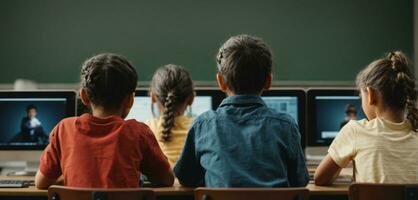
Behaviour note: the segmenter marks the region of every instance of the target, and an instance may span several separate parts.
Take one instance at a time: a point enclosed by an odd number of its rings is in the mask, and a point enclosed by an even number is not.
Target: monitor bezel
[[[66,111],[66,115],[64,118],[76,116],[77,105],[76,100],[77,102],[77,95],[76,91],[69,91],[64,91],[0,91],[0,98],[65,98],[67,102]],[[30,146],[22,145],[23,146],[17,145],[3,145],[5,146],[0,146],[0,150],[20,151],[35,150],[43,150],[47,145]]]
[[[299,130],[301,137],[301,144],[303,149],[307,148],[306,147],[306,98],[306,94],[305,90],[301,89],[272,89],[264,91],[261,97],[278,96],[295,96],[297,97],[298,111],[298,122]]]
[[[359,91],[356,89],[309,89],[307,92],[307,129],[308,135],[307,133],[308,146],[312,146],[321,147],[328,146],[332,143],[333,139],[327,139],[326,141],[322,142],[318,142],[316,139],[316,111],[317,113],[315,102],[315,97],[320,96],[359,96]]]

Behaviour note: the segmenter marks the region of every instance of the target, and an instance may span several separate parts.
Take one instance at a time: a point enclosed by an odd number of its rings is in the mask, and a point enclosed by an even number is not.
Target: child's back
[[[162,150],[166,156],[171,166],[174,166],[179,158],[184,146],[188,131],[192,124],[193,120],[191,117],[183,116],[178,116],[174,118],[173,126],[170,130],[170,140],[168,141],[159,140],[158,142]],[[157,138],[163,138],[162,130],[164,130],[164,124],[165,120],[160,117],[154,118],[146,122]]]
[[[226,99],[216,112],[211,111],[202,115],[196,120],[192,129],[189,134],[189,144],[194,144],[195,152],[185,151],[183,157],[188,157],[189,153],[195,153],[199,159],[201,167],[192,165],[192,161],[179,163],[176,173],[181,175],[183,183],[194,182],[193,178],[205,176],[205,184],[209,187],[274,187],[305,186],[307,181],[306,167],[300,145],[300,138],[297,126],[288,114],[280,114],[267,107],[259,96],[234,96]],[[178,169],[185,170],[184,173]]]
[[[411,129],[411,125],[406,121],[399,123],[391,122],[382,118],[376,118],[372,120],[350,121],[341,131],[330,147],[329,152],[330,156],[335,159],[336,163],[341,166],[346,166],[350,160],[345,158],[351,157],[355,163],[356,182],[381,183],[400,183],[405,184],[418,182],[418,168],[413,166],[418,166],[418,134]]]
[[[81,69],[81,84],[80,97],[83,103],[91,108],[93,114],[84,114],[80,117],[75,117],[64,119],[55,127],[50,135],[50,143],[43,152],[40,161],[40,168],[36,177],[36,186],[43,189],[55,183],[62,174],[64,179],[64,185],[76,187],[112,188],[125,187],[138,187],[141,173],[147,175],[150,181],[158,185],[170,185],[174,182],[170,166],[162,152],[152,132],[146,125],[133,120],[123,121],[133,104],[135,90],[137,83],[137,77],[135,69],[124,57],[112,54],[100,54],[86,61]]]
[[[107,188],[128,187],[139,187],[140,168],[144,174],[157,174],[161,170],[167,170],[167,164],[163,155],[159,149],[155,139],[152,133],[147,126],[134,120],[124,121],[121,117],[113,116],[106,118],[97,118],[89,114],[85,114],[80,117],[67,118],[58,124],[56,128],[52,131],[50,139],[51,145],[46,149],[41,161],[40,171],[47,177],[57,177],[62,174],[64,178],[64,182],[66,186],[79,187]]]
[[[307,169],[300,142],[300,137],[297,125],[289,115],[278,113],[267,107],[259,95],[271,86],[271,52],[262,40],[250,36],[240,35],[230,39],[222,46],[218,55],[219,72],[217,76],[220,88],[230,96],[224,100],[216,111],[210,111],[203,114],[196,119],[189,133],[184,150],[174,169],[175,173],[182,184],[191,186],[202,185],[209,187],[274,187],[305,186],[308,181]]]

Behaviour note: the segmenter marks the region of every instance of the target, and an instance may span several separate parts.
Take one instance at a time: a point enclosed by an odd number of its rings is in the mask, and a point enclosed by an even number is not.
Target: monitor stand
[[[17,168],[13,170],[13,169],[7,172],[6,175],[9,176],[35,176],[39,166],[39,162],[24,162],[25,164],[22,170],[22,167],[18,169]]]

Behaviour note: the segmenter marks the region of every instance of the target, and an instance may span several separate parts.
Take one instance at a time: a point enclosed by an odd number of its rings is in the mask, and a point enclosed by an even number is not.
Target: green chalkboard
[[[305,0],[209,0],[205,1],[187,0],[166,1],[154,0],[123,0],[119,1],[87,0],[64,1],[48,0],[27,1],[23,0],[1,0],[0,5],[0,83],[10,83],[19,78],[25,78],[47,83],[77,83],[81,63],[88,57],[101,52],[112,52],[122,54],[128,57],[136,67],[141,81],[148,81],[157,67],[170,63],[181,64],[191,71],[194,80],[207,81],[214,81],[215,67],[214,57],[221,43],[230,36],[242,33],[256,35],[265,39],[274,51],[274,80],[311,81],[319,80],[340,81],[348,81],[353,80],[357,71],[374,59],[391,50],[400,49],[412,57],[413,51],[413,0],[323,0],[319,1]]]

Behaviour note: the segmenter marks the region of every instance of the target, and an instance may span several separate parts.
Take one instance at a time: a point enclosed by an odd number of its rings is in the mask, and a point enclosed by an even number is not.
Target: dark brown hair
[[[154,75],[151,82],[151,93],[154,94],[163,105],[164,106],[163,121],[162,125],[163,127],[161,139],[164,142],[170,141],[171,130],[174,125],[174,121],[179,108],[179,106],[183,105],[189,96],[193,94],[194,90],[192,80],[188,72],[183,67],[176,65],[170,64],[162,67],[157,70]]]
[[[135,91],[137,84],[138,77],[135,69],[125,57],[119,55],[108,53],[97,55],[85,61],[81,69],[81,86],[86,92],[90,100],[94,105],[101,106],[105,109],[119,109],[123,101],[127,96]]]
[[[247,35],[240,35],[229,38],[221,47],[217,55],[218,70],[231,91],[237,94],[257,94],[262,91],[266,82],[267,78],[271,73],[272,69],[272,54],[270,49],[262,39]]]
[[[406,114],[407,118],[411,124],[414,131],[417,131],[418,127],[418,112],[416,104],[417,98],[417,92],[415,86],[415,78],[410,69],[410,63],[408,58],[400,51],[390,53],[384,58],[374,61],[358,74],[357,79],[357,84],[360,90],[369,87],[380,92],[382,96],[384,103],[389,107],[396,110],[402,110],[406,109],[407,113]]]

